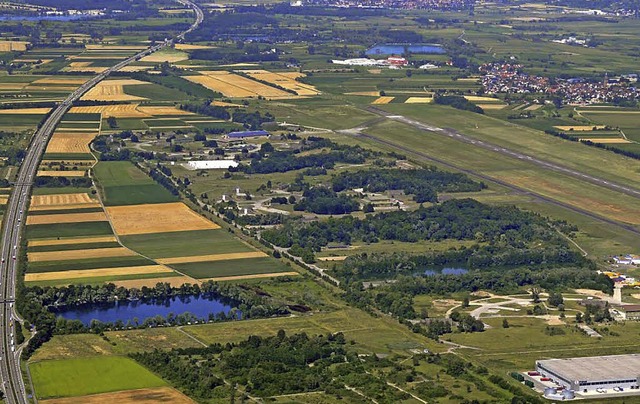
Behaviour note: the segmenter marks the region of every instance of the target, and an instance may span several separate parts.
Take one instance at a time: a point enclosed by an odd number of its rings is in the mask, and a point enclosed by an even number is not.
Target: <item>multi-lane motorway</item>
[[[189,29],[181,33],[171,40],[167,40],[149,48],[121,62],[92,78],[69,95],[50,115],[33,137],[17,176],[12,193],[7,205],[3,224],[0,251],[0,373],[1,390],[6,394],[6,403],[29,403],[20,366],[21,347],[15,345],[15,321],[21,321],[14,304],[20,256],[19,250],[23,224],[31,192],[32,182],[49,138],[65,113],[71,108],[73,102],[77,100],[90,89],[110,74],[139,59],[183,39],[185,35],[198,27],[203,20],[204,15],[201,9],[189,0],[176,0],[180,3],[194,10],[196,19]]]

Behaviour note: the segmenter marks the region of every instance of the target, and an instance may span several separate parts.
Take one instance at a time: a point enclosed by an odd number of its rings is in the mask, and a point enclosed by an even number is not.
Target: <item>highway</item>
[[[202,23],[204,16],[200,7],[188,0],[176,0],[181,4],[194,10],[196,18],[193,24],[185,31],[176,36],[173,40],[166,40],[120,62],[114,66],[90,79],[72,93],[56,107],[40,128],[35,133],[27,150],[27,154],[20,168],[9,200],[6,207],[2,231],[0,275],[0,379],[7,403],[12,404],[28,403],[30,400],[27,396],[20,366],[20,357],[22,346],[15,346],[14,321],[22,321],[15,309],[14,303],[20,256],[19,251],[25,218],[31,193],[32,183],[40,161],[50,137],[63,116],[80,97],[110,74],[146,56],[174,43],[183,40],[186,34],[194,30]]]

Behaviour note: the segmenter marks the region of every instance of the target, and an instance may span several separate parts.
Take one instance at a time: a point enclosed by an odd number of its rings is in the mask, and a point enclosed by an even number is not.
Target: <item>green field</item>
[[[167,272],[163,273],[141,274],[131,275],[109,276],[79,278],[44,281],[36,281],[26,282],[27,286],[38,286],[42,287],[49,286],[58,286],[56,287],[71,285],[102,285],[105,283],[130,280],[151,279],[162,277],[162,278],[178,276],[180,275],[175,272]]]
[[[52,245],[32,246],[28,248],[28,252],[39,252],[60,251],[86,249],[107,248],[120,247],[120,243],[113,241],[111,242],[103,242],[76,244]]]
[[[98,184],[101,189],[104,196],[104,203],[109,206],[134,204],[157,203],[175,202],[179,199],[174,196],[166,189],[154,181],[143,172],[128,161],[114,161],[112,162],[101,162],[96,165],[94,169],[94,174]]]
[[[166,382],[129,358],[114,356],[100,356],[78,359],[55,360],[32,363],[30,368],[37,399],[60,397],[74,397],[92,394],[142,388],[165,386]]]
[[[228,232],[223,229],[210,230],[186,231],[125,236],[119,237],[122,243],[133,250],[152,258],[163,258],[215,254],[255,251],[255,249],[249,246]]]
[[[232,276],[285,272],[292,270],[277,259],[269,257],[251,258],[217,261],[177,264],[171,264],[170,266],[187,275],[197,279]]]
[[[61,194],[82,193],[86,193],[92,190],[88,188],[70,187],[42,187],[40,188],[33,188],[33,195],[44,195]]]
[[[96,160],[92,154],[78,153],[46,153],[42,156],[44,160]]]
[[[27,226],[26,235],[27,239],[62,237],[110,235],[112,235],[112,229],[108,221],[100,221],[98,222],[61,223],[31,225]]]
[[[54,210],[42,210],[30,211],[29,214],[30,216],[47,215],[68,214],[77,213],[84,213],[103,212],[103,209],[100,207],[93,207],[89,208],[66,209]]]

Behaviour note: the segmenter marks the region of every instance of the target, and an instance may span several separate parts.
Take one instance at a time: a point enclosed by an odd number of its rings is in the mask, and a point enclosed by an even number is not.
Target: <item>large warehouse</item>
[[[640,354],[629,354],[627,355],[618,355],[544,360],[536,361],[536,369],[542,376],[550,378],[567,388],[579,392],[590,392],[600,388],[611,391],[615,388],[630,389],[637,389],[640,384]]]

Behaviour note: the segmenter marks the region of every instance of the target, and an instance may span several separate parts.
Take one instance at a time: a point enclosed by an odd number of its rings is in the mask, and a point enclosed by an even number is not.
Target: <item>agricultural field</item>
[[[41,399],[63,397],[78,397],[93,394],[117,391],[166,386],[167,383],[129,358],[114,356],[99,356],[79,359],[54,360],[44,361],[29,364],[37,397]]]
[[[144,403],[152,404],[162,402],[167,402],[179,404],[193,404],[192,400],[177,390],[169,387],[160,387],[156,388],[149,388],[120,391],[113,393],[107,393],[87,395],[80,398],[84,404],[101,404],[107,402],[116,402],[126,404]],[[43,404],[74,404],[78,402],[78,398],[68,398],[41,400]]]
[[[200,75],[185,76],[186,79],[204,86],[214,91],[221,92],[224,96],[232,98],[252,98],[260,96],[272,100],[295,98],[299,96],[279,89],[239,75],[226,71],[199,71]],[[284,84],[291,83],[292,80],[287,80]],[[313,91],[307,88],[306,92]],[[274,77],[269,77],[272,81]]]
[[[116,234],[125,236],[130,235],[167,232],[214,229],[218,229],[219,226],[194,212],[181,202],[176,202],[172,203],[164,203],[133,205],[111,206],[107,208],[107,212],[113,224]]]
[[[106,101],[133,101],[142,100],[146,98],[128,94],[125,90],[129,87],[148,84],[142,81],[131,79],[114,79],[110,80],[106,80],[100,83],[86,93],[81,99],[83,100]]]

